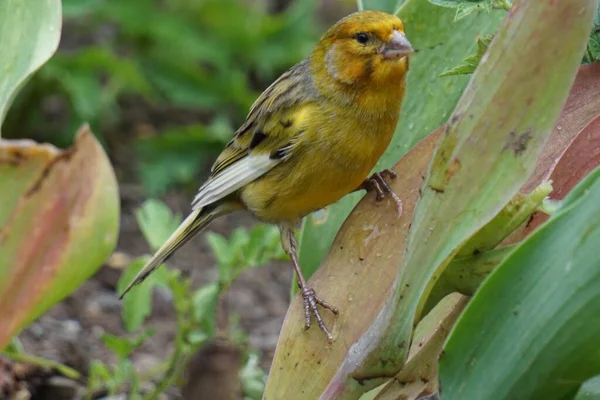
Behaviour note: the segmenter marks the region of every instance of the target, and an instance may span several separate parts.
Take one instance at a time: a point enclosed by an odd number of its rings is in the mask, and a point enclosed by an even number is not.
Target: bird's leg
[[[332,342],[333,338],[326,326],[320,314],[317,306],[319,305],[326,309],[330,310],[334,314],[338,314],[338,310],[333,306],[316,296],[315,290],[308,286],[302,274],[297,255],[297,244],[292,225],[283,223],[279,225],[281,236],[282,246],[292,261],[293,268],[298,278],[297,282],[303,299],[305,315],[305,329],[309,329],[311,324],[311,317],[314,316],[319,326],[325,333],[329,342]]]
[[[395,179],[397,176],[396,172],[390,169],[385,169],[380,172],[373,173],[369,178],[365,179],[359,188],[367,191],[374,190],[376,193],[376,201],[382,201],[386,195],[391,197],[395,203],[398,214],[400,216],[403,210],[403,204],[400,198],[393,190],[385,178]]]

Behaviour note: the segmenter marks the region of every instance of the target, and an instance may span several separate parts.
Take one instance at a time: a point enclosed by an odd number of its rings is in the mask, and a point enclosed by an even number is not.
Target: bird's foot
[[[376,201],[382,201],[386,196],[386,195],[392,198],[396,205],[396,209],[398,213],[398,217],[402,214],[403,208],[403,204],[400,198],[393,190],[385,178],[395,179],[397,176],[396,172],[390,169],[385,169],[380,172],[375,173],[365,180],[360,187],[368,191],[373,190],[376,192]]]
[[[318,305],[319,305],[326,309],[330,310],[333,314],[338,315],[338,309],[329,304],[320,298],[316,296],[315,290],[309,287],[300,288],[303,299],[305,315],[305,329],[309,329],[311,325],[311,319],[313,314],[320,328],[326,335],[330,344],[333,340],[333,337],[327,328],[322,318],[318,309]]]

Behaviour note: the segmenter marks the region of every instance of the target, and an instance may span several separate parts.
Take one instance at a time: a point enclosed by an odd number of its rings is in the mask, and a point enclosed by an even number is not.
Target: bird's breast
[[[389,143],[396,123],[387,123],[381,119],[367,122],[356,118],[356,116],[332,117],[325,114],[316,119],[321,123],[315,123],[306,130],[302,141],[293,156],[278,165],[258,180],[246,186],[241,192],[241,196],[248,209],[260,219],[271,222],[293,221],[335,202],[347,194],[357,189],[371,171]]]

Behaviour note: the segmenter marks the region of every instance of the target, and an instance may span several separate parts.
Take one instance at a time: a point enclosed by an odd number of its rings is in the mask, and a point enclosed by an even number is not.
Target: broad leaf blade
[[[407,0],[400,9],[398,15],[403,20],[408,37],[416,51],[411,57],[407,85],[407,92],[394,138],[375,170],[390,167],[413,146],[427,135],[446,121],[463,91],[469,78],[462,76],[439,78],[441,73],[459,64],[476,49],[476,37],[481,34],[493,33],[501,21],[503,13],[480,14],[457,23],[453,22],[455,10],[430,4],[428,0]],[[348,196],[328,208],[323,216],[317,214],[306,218],[300,244],[300,263],[307,278],[315,271],[327,253],[336,234],[345,219],[363,194],[357,193]],[[365,0],[365,7],[370,9],[372,3]]]
[[[583,384],[577,394],[574,400],[597,400],[600,396],[600,375],[590,379]]]
[[[553,400],[573,396],[582,382],[600,372],[600,362],[597,339],[600,335],[600,325],[596,313],[600,305],[600,253],[597,249],[600,238],[600,168],[583,180],[567,201],[564,208],[517,249],[482,286],[458,322],[450,337],[440,364],[440,374],[445,400],[480,398],[492,400],[523,398]]]
[[[66,296],[94,273],[111,253],[116,243],[118,232],[119,200],[116,178],[106,155],[90,130],[84,127],[79,133],[74,148],[62,151],[47,145],[39,145],[29,141],[0,141],[0,250],[0,348],[4,347],[15,333],[55,303]]]
[[[0,128],[11,103],[18,90],[30,75],[34,72],[52,56],[57,48],[60,39],[61,19],[61,5],[60,0],[2,0],[0,6],[0,51],[2,66],[0,74]]]
[[[414,324],[420,320],[422,309],[428,293],[452,258],[469,238],[489,222],[519,190],[535,167],[536,160],[561,111],[575,77],[586,43],[596,5],[596,0],[577,0],[566,2],[521,2],[507,16],[454,112],[437,149],[414,216],[404,258],[396,278],[394,294],[388,298],[386,307],[359,341],[350,347],[346,358],[322,398],[351,398],[379,384],[402,367],[406,356],[406,349],[402,344],[410,343]],[[565,34],[558,44],[552,37],[557,28]]]

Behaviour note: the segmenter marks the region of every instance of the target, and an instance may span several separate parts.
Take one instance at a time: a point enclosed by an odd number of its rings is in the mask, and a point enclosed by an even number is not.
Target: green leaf
[[[457,8],[459,5],[464,3],[468,1],[469,0],[429,0],[429,2],[435,5],[443,7],[453,8]]]
[[[243,395],[252,400],[262,400],[266,379],[266,374],[260,367],[259,363],[260,359],[256,353],[252,353],[243,367],[240,372],[240,378],[242,386]]]
[[[253,227],[249,235],[249,239],[244,252],[244,258],[249,266],[254,266],[260,264],[262,260],[262,255],[266,253],[270,242],[268,242],[267,234],[270,230],[271,226],[260,224]]]
[[[600,0],[598,2],[598,7],[596,11],[596,15],[594,19],[594,26],[592,29],[589,40],[586,53],[583,60],[583,63],[590,63],[600,61]]]
[[[457,9],[454,21],[457,21],[471,14],[476,11],[484,11],[488,12],[494,9],[499,9],[508,11],[512,6],[512,0],[428,0],[433,4],[444,7],[453,8]]]
[[[136,219],[145,238],[153,251],[158,250],[175,230],[181,222],[181,215],[174,215],[169,207],[161,201],[156,199],[148,199],[135,212]]]
[[[600,375],[595,377],[588,380],[582,385],[574,399],[575,400],[596,400],[600,398]]]
[[[217,301],[220,291],[220,285],[216,282],[211,284],[207,285],[194,292],[192,301],[194,309],[193,310],[193,314],[196,322],[200,322],[213,319]]]
[[[25,350],[18,336],[16,336],[12,338],[12,339],[5,348],[4,351],[5,352],[13,354],[24,354]]]
[[[17,332],[57,302],[64,298],[97,271],[114,249],[118,237],[119,217],[119,201],[117,181],[107,156],[89,128],[83,127],[77,135],[75,145],[69,149],[61,151],[49,145],[42,145],[29,141],[0,141],[0,240],[0,349],[4,347]]]
[[[230,250],[235,253],[242,253],[243,249],[248,243],[250,239],[250,235],[248,231],[245,227],[237,227],[232,233],[229,238]]]
[[[530,218],[532,214],[540,208],[547,197],[552,191],[552,186],[550,182],[546,181],[526,195],[517,193],[492,220],[471,237],[468,242],[461,247],[456,257],[472,256],[495,248],[510,234]]]
[[[429,295],[423,311],[423,313],[427,313],[446,296],[451,293],[457,292],[466,295],[473,295],[482,283],[506,258],[514,249],[514,245],[483,252],[479,254],[454,258],[437,282]]]
[[[358,0],[358,6],[359,10],[377,10],[384,11],[390,13],[395,13],[398,9],[406,0]]]
[[[110,387],[109,393],[114,395],[124,384],[128,382],[135,373],[134,371],[133,364],[129,359],[120,359],[115,368],[114,367],[113,378]]]
[[[244,227],[236,228],[228,239],[221,235],[209,231],[206,236],[208,242],[218,262],[219,268],[219,278],[221,283],[224,287],[228,287],[246,268],[251,267],[261,266],[274,259],[285,259],[286,257],[280,243],[278,228],[272,225],[262,224],[258,224],[253,227],[251,231]]]
[[[27,79],[54,54],[58,46],[61,29],[61,0],[50,0],[41,2],[37,0],[4,0],[0,6],[0,52],[1,56],[0,65],[0,127],[15,95]]]
[[[137,330],[151,313],[152,309],[152,293],[155,286],[167,287],[168,281],[168,274],[164,266],[160,266],[145,280],[143,284],[134,286],[127,295],[123,299],[122,315],[126,329],[131,332]],[[149,260],[148,256],[135,258],[123,272],[117,284],[117,292],[121,293],[125,288],[134,278]]]
[[[458,5],[456,9],[455,22],[471,14],[476,11],[491,11],[491,4],[485,0],[481,2],[464,2]]]
[[[188,183],[196,179],[202,167],[206,166],[209,159],[220,150],[231,137],[231,128],[229,124],[225,125],[220,119],[215,119],[210,127],[195,124],[184,127],[174,127],[163,130],[159,135],[138,140],[136,146],[140,159],[140,176],[145,189],[150,195],[161,195],[169,188],[177,184]]]
[[[86,122],[92,120],[101,113],[102,105],[101,96],[97,95],[102,92],[100,83],[95,76],[90,75],[88,71],[74,70],[70,70],[62,77],[61,82],[69,96],[72,105],[77,115],[81,118],[81,122]]]
[[[190,331],[187,337],[187,341],[194,347],[198,347],[204,342],[210,338],[210,337],[206,332],[199,330],[195,329],[195,330]]]
[[[600,169],[596,169],[586,177],[564,201],[562,209],[518,247],[482,286],[467,308],[451,334],[440,362],[440,376],[445,399],[484,398],[492,400],[521,398],[562,399],[571,397],[585,380],[600,373],[600,361],[597,338],[600,334],[600,325],[596,316],[600,303],[600,253],[597,248],[600,238]]]
[[[106,90],[99,90],[95,96],[104,108],[109,107],[106,103],[116,100],[116,96],[120,91],[147,96],[150,100],[155,95],[153,91],[142,72],[141,68],[136,60],[120,57],[109,47],[97,45],[83,48],[68,54],[58,53],[43,70],[45,76],[56,79],[62,85],[72,90],[69,86],[70,74],[84,75],[100,84],[100,76],[107,76],[102,85]]]
[[[212,283],[201,288],[195,291],[192,298],[194,320],[203,333],[209,336],[213,336],[216,329],[216,322],[217,301],[221,292],[221,285],[218,283]]]
[[[469,54],[474,53],[475,47],[474,36],[494,32],[503,17],[502,13],[479,14],[466,21],[453,22],[455,11],[430,4],[427,0],[407,0],[399,10],[398,15],[403,20],[409,40],[418,51],[411,55],[410,68],[407,83],[407,93],[394,137],[386,152],[377,165],[374,170],[390,167],[412,147],[440,125],[449,117],[468,81],[467,77],[457,77],[450,79],[439,79],[441,73],[458,64]],[[303,231],[300,240],[300,263],[306,278],[312,275],[323,259],[341,225],[361,197],[361,192],[346,196],[335,204],[328,207],[322,215],[312,215],[305,218]]]
[[[101,339],[105,346],[112,351],[118,356],[120,360],[125,360],[142,344],[154,333],[153,330],[149,329],[144,332],[138,337],[134,339],[130,339],[113,335],[108,333],[104,333],[101,337]]]
[[[477,37],[477,50],[475,54],[471,55],[465,59],[463,63],[455,67],[443,72],[440,76],[441,77],[456,75],[465,75],[472,74],[478,66],[481,59],[487,50],[493,38],[493,35],[485,35],[481,37]]]
[[[112,351],[121,359],[125,359],[133,352],[135,348],[130,341],[124,338],[120,338],[114,335],[108,333],[104,333],[101,337],[101,339],[105,346]]]
[[[103,388],[104,385],[112,380],[112,374],[110,370],[107,365],[98,360],[91,360],[90,365],[90,370],[89,374],[87,387],[89,391],[94,391]]]
[[[207,232],[205,236],[208,243],[219,264],[228,266],[232,264],[234,260],[234,256],[230,250],[230,246],[228,240],[222,235],[212,232]]]
[[[276,226],[268,224],[259,224],[254,227],[250,233],[250,238],[244,253],[244,258],[248,260],[248,266],[261,266],[275,259],[288,259],[281,245],[279,229]]]
[[[141,387],[140,377],[135,372],[135,368],[132,373],[130,389],[128,395],[128,399],[131,400],[141,400],[143,399],[140,392],[141,388],[140,385]]]

